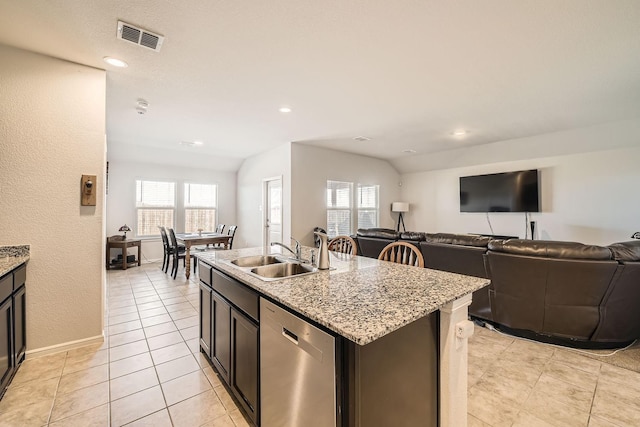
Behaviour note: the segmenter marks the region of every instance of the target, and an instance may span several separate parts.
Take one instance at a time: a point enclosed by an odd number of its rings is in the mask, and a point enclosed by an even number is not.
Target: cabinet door
[[[14,369],[14,364],[12,344],[13,338],[12,334],[13,328],[12,298],[8,298],[0,307],[0,396],[1,396],[10,379]]]
[[[212,323],[211,327],[213,332],[211,359],[221,376],[229,383],[231,340],[230,316],[231,310],[230,304],[214,291],[212,294]]]
[[[212,302],[211,297],[212,291],[209,287],[202,283],[200,283],[200,319],[199,323],[200,343],[201,350],[211,358],[211,352],[212,332],[211,328]]]
[[[14,345],[15,361],[16,367],[24,359],[26,348],[26,289],[24,285],[20,289],[15,292],[13,299],[14,321]]]
[[[231,370],[230,385],[232,390],[247,412],[252,420],[257,424],[258,414],[258,363],[259,329],[250,319],[232,308],[231,313],[232,365]]]

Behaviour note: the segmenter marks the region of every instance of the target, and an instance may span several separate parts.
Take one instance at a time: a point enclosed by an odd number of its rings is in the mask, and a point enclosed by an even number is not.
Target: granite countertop
[[[29,253],[30,251],[29,245],[22,245],[18,246],[0,246],[0,277],[11,271],[15,268],[28,261],[30,257]]]
[[[280,253],[279,247],[269,248],[254,248],[200,253],[195,255],[199,260],[211,265],[244,283],[250,287],[359,345],[365,345],[418,319],[441,308],[448,303],[489,284],[489,280],[429,269],[401,265],[363,257],[330,252],[331,265],[334,270],[269,282],[263,281],[228,262],[239,257]],[[303,258],[309,258],[311,248],[304,247]]]

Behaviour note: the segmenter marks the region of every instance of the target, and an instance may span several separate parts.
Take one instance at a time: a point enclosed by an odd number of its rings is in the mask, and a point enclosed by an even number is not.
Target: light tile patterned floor
[[[25,361],[0,404],[0,426],[183,426],[187,427],[204,426],[227,427],[248,425],[235,403],[198,349],[198,288],[196,276],[186,281],[182,269],[175,281],[161,271],[158,264],[147,264],[127,271],[109,271],[108,278],[107,340],[101,345],[92,345]],[[520,340],[481,328],[477,328],[469,343],[469,427],[535,426],[640,426],[640,374],[587,358],[571,351]]]
[[[104,343],[26,360],[20,368],[4,398],[0,402],[0,426],[155,426],[211,426],[220,427],[249,426],[242,414],[212,368],[199,351],[198,340],[198,315],[199,295],[197,277],[186,280],[182,268],[176,281],[160,270],[159,264],[148,264],[126,270],[113,270],[108,273],[108,308],[105,320],[107,338]]]

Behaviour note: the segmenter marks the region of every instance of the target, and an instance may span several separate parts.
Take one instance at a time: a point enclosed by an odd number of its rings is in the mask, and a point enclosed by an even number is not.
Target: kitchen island
[[[269,371],[277,359],[270,358],[271,341],[264,341],[269,329],[262,324],[272,313],[264,311],[265,307],[276,306],[308,323],[314,331],[324,333],[333,340],[331,358],[283,326],[281,335],[297,345],[299,339],[318,360],[330,361],[334,380],[333,409],[330,425],[425,425],[466,426],[466,387],[467,339],[473,330],[467,319],[467,307],[471,301],[471,293],[487,285],[488,280],[427,269],[406,266],[332,252],[330,256],[332,269],[273,281],[266,281],[230,261],[249,256],[263,256],[279,252],[278,248],[249,248],[237,250],[209,252],[196,255],[200,261],[201,299],[201,347],[230,386],[256,424],[268,427],[282,423],[264,414],[269,414],[274,393],[265,393],[273,376]],[[310,397],[295,402],[297,411],[282,414],[293,426],[305,410],[305,401],[314,400]],[[305,396],[301,386],[312,378],[295,378],[295,389],[288,394]],[[260,354],[247,356],[237,353],[234,346],[254,348]],[[217,340],[215,332],[231,329],[230,339]],[[251,382],[245,368],[251,368],[255,362],[256,380]],[[219,316],[219,307],[229,307],[231,314]],[[302,258],[309,258],[311,248],[304,248]],[[285,391],[281,399],[292,399]]]

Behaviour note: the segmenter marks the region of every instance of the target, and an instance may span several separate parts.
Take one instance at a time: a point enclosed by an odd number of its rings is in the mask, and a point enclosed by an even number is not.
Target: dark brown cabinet
[[[255,424],[257,419],[258,399],[258,380],[259,376],[258,367],[258,356],[259,330],[257,325],[246,316],[234,309],[231,310],[231,368],[230,385],[234,393]]]
[[[199,291],[200,295],[199,300],[200,308],[199,313],[200,319],[199,323],[200,339],[200,344],[201,348],[207,355],[211,355],[211,344],[212,338],[211,321],[212,299],[212,289],[201,281]]]
[[[22,265],[0,278],[0,398],[2,397],[13,376],[24,359],[26,348],[26,266]]]
[[[230,324],[231,308],[224,298],[214,291],[212,294],[212,324],[211,328],[213,332],[211,359],[221,376],[229,383],[231,348]]]
[[[0,304],[0,398],[8,385],[14,371],[14,365],[12,343],[13,339],[13,324],[12,301],[9,297],[4,303]]]
[[[218,372],[251,419],[254,425],[258,425],[259,401],[259,326],[258,317],[259,297],[256,292],[234,279],[210,267],[200,260],[200,349],[207,355]]]

